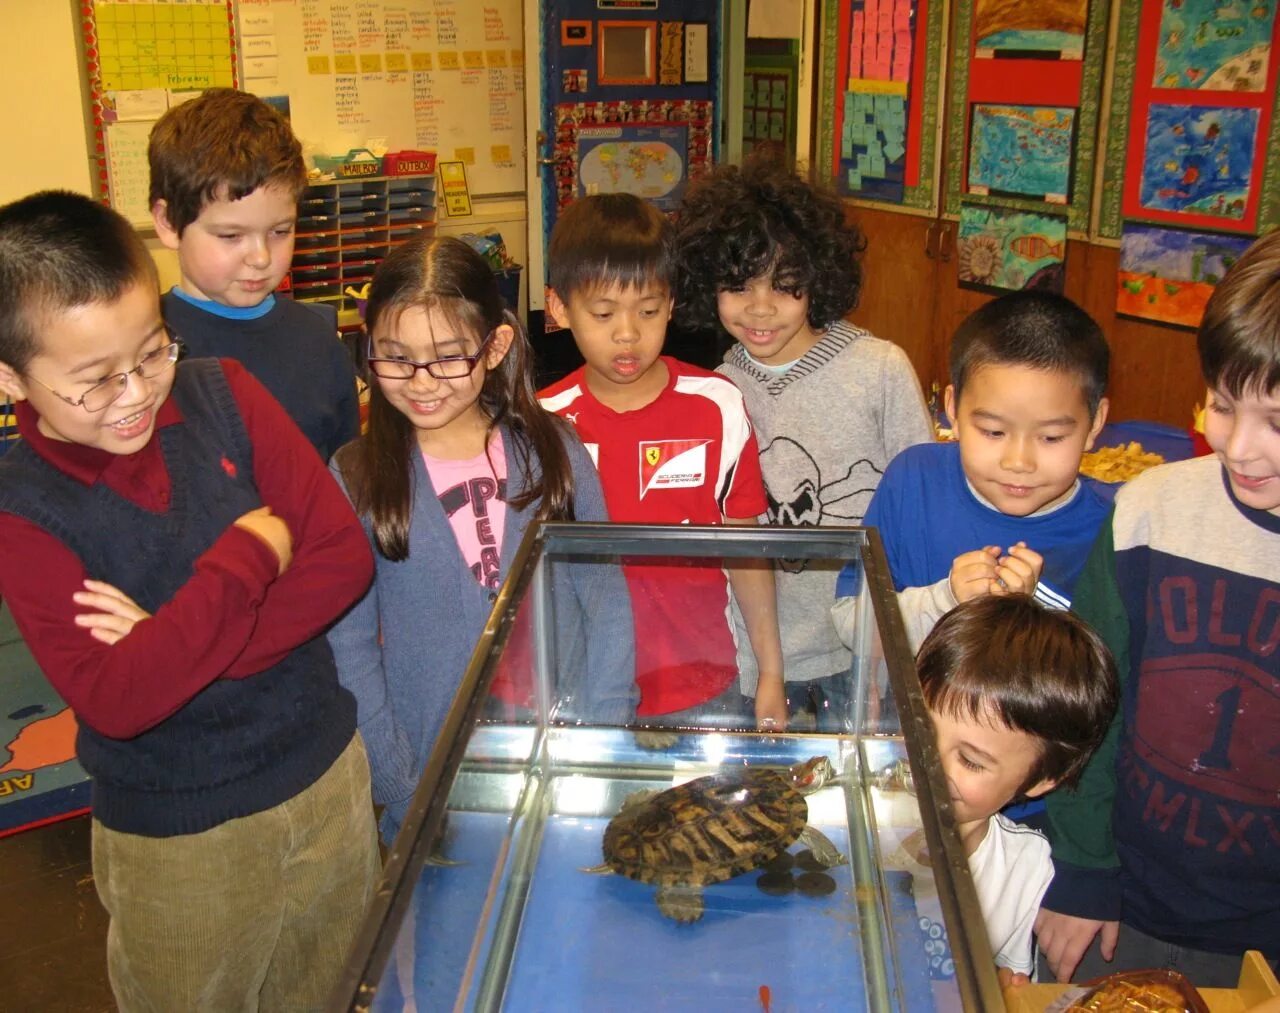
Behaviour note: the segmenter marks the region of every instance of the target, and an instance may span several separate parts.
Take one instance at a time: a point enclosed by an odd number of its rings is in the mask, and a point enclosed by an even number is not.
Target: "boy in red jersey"
[[[544,406],[573,423],[599,468],[610,518],[615,521],[678,524],[755,524],[766,506],[757,445],[739,391],[728,379],[661,354],[673,305],[671,229],[659,211],[633,195],[613,194],[580,198],[559,217],[550,241],[548,309],[562,326],[569,327],[587,364],[539,394]],[[730,585],[744,618],[760,674],[754,717],[761,727],[785,728],[786,716],[773,574],[768,566],[736,564],[726,576],[719,562],[648,558],[625,566],[634,612],[641,719],[654,724],[732,724],[743,708],[737,680],[736,650],[728,617]]]

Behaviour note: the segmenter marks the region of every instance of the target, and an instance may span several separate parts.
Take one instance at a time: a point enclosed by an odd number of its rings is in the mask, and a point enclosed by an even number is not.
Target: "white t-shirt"
[[[996,964],[1031,976],[1034,964],[1031,942],[1033,924],[1043,896],[1053,876],[1050,844],[1042,833],[997,814],[990,819],[987,835],[968,860]]]

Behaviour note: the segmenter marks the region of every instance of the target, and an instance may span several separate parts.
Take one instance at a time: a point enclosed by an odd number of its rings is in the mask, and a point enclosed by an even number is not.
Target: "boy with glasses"
[[[107,958],[113,990],[121,1011],[316,1008],[327,998],[370,896],[378,867],[367,764],[351,695],[341,687],[323,630],[363,592],[373,572],[369,546],[347,501],[281,407],[242,367],[230,360],[196,359],[175,365],[179,346],[161,319],[155,269],[142,242],[123,218],[82,195],[45,191],[0,209],[0,393],[15,401],[21,439],[0,462],[0,590],[42,671],[78,717],[77,756],[93,780],[93,872],[99,896],[111,919]]]

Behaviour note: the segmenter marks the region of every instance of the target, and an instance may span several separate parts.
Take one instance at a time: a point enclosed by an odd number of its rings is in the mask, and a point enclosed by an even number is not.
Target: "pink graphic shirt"
[[[441,460],[423,453],[424,462],[433,487],[450,523],[462,556],[478,583],[495,591],[501,584],[500,553],[505,523],[507,466],[502,438],[496,434],[489,445],[489,452],[467,460]]]

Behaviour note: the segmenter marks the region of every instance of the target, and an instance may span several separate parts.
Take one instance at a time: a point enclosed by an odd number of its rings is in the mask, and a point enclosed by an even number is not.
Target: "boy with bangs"
[[[609,516],[613,522],[753,525],[766,508],[758,451],[740,392],[725,378],[661,354],[673,305],[671,228],[661,212],[631,194],[610,194],[580,198],[559,216],[550,239],[548,309],[559,324],[570,329],[586,364],[538,395],[544,407],[572,422],[599,469]],[[640,698],[637,714],[643,723],[735,725],[742,720],[734,637],[727,620],[729,591],[720,562],[651,558],[629,561],[624,568],[632,598]],[[762,676],[754,719],[763,726],[785,727],[786,717],[773,576],[771,570],[742,560],[728,570],[728,583],[745,618],[750,647]]]
[[[324,460],[359,433],[357,391],[351,358],[337,337],[336,316],[331,307],[297,302],[274,292],[291,266],[298,201],[307,181],[301,147],[283,116],[260,98],[234,89],[210,89],[163,114],[151,133],[148,148],[151,214],[162,245],[177,252],[181,282],[162,298],[164,314],[191,356],[230,357],[242,363],[278,399]]]
[[[1280,525],[1280,229],[1256,241],[1228,271],[1207,304],[1196,341],[1207,392],[1205,437],[1214,454],[1148,470],[1121,488],[1077,586],[1073,608],[1097,629],[1116,655],[1123,686],[1123,707],[1102,748],[1085,770],[1079,795],[1049,798],[1048,818],[1056,875],[1037,922],[1043,956],[1060,981],[1147,967],[1176,967],[1198,986],[1235,987],[1244,950],[1261,950],[1275,967],[1280,957]]]
[[[1007,984],[1026,982],[1033,973],[1032,929],[1042,897],[1053,875],[1049,844],[1040,832],[1016,823],[1000,812],[1012,802],[1073,786],[1102,739],[1118,704],[1118,678],[1113,658],[1102,640],[1081,620],[1067,612],[1046,609],[1024,594],[973,597],[943,616],[923,643],[916,662],[923,695],[931,718],[957,828],[970,868],[996,963]]]
[[[1107,417],[1108,346],[1096,321],[1067,298],[1052,293],[1027,290],[996,298],[971,314],[958,328],[950,347],[950,382],[945,392],[945,407],[956,438],[951,442],[912,446],[890,463],[862,522],[879,530],[911,645],[918,646],[940,616],[958,604],[983,594],[1027,593],[1051,607],[1068,609],[1076,580],[1109,506],[1092,479],[1079,476],[1082,455],[1091,448]],[[842,638],[849,639],[859,573],[847,566],[839,578],[832,614]]]
[[[372,576],[372,555],[353,511],[296,426],[256,380],[232,360],[195,359],[177,363],[179,345],[162,320],[154,264],[136,233],[120,215],[81,195],[46,191],[0,209],[0,391],[15,401],[21,439],[0,461],[0,590],[41,669],[78,719],[77,755],[93,782],[92,861],[96,889],[110,917],[106,961],[120,1010],[319,1009],[334,984],[372,893],[378,867],[368,764],[356,728],[356,702],[340,684],[323,630],[361,594]]]

